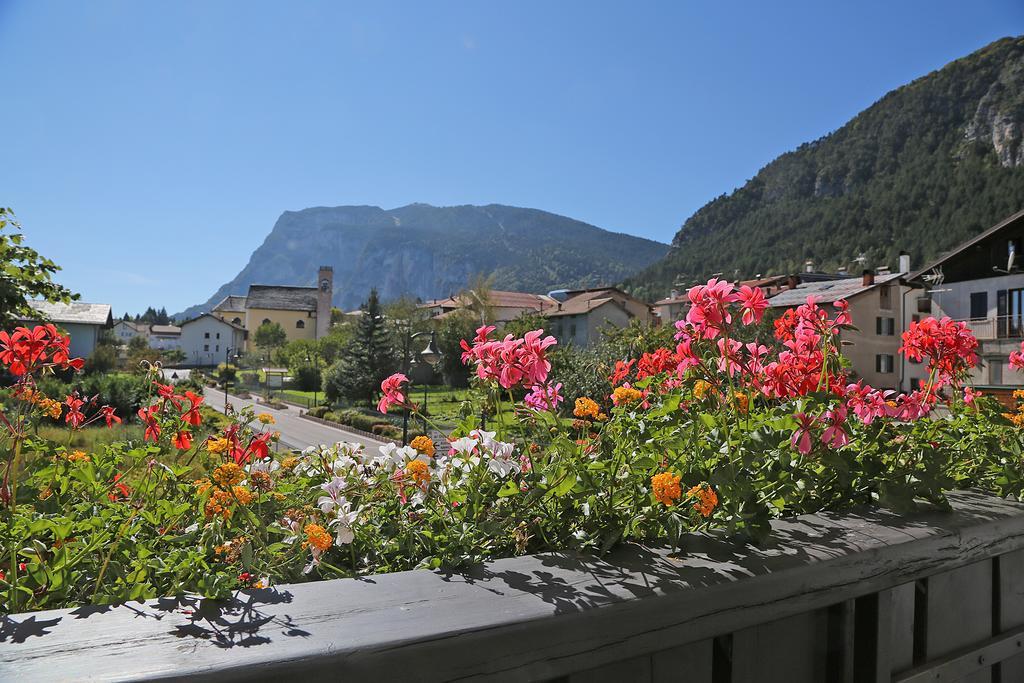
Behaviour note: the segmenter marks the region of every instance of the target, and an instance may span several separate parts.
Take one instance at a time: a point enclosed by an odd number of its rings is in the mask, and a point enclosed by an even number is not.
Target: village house
[[[148,338],[150,347],[154,349],[165,350],[180,349],[181,328],[175,325],[165,325],[151,324],[148,330]]]
[[[252,350],[256,330],[263,324],[277,323],[284,329],[288,341],[300,339],[314,340],[326,336],[330,328],[331,306],[333,291],[333,267],[323,266],[318,270],[317,287],[251,284],[245,296],[230,295],[226,297],[213,308],[212,314],[217,317],[249,332],[247,339],[247,349]]]
[[[1011,351],[1018,350],[1024,338],[1024,273],[1019,254],[1024,241],[1024,211],[1020,211],[958,246],[909,276],[908,281],[917,287],[908,304],[913,317],[921,316],[948,317],[958,321],[965,321],[979,341],[979,366],[974,370],[972,378],[975,385],[999,394],[1024,385],[1024,375],[1008,367],[1008,356]]]
[[[671,324],[685,317],[691,305],[685,290],[673,289],[668,297],[657,301],[653,305],[654,313],[661,324]],[[753,279],[736,282],[737,288],[744,285],[762,290],[766,297],[771,297],[787,288],[791,288],[803,280],[799,277],[794,275],[782,275],[778,276],[760,277]],[[808,279],[832,279],[836,277],[820,273],[809,273]]]
[[[599,342],[605,329],[627,327],[634,319],[644,324],[651,324],[655,319],[651,305],[614,287],[578,290],[558,290],[548,293],[553,302],[543,310],[543,315],[550,320],[549,329],[560,345],[573,345],[583,347]]]
[[[186,362],[195,366],[213,366],[225,361],[229,353],[244,350],[248,333],[243,327],[210,314],[204,313],[181,324],[180,348],[184,352]]]
[[[781,291],[769,298],[769,305],[778,311],[798,307],[806,302],[809,296],[813,296],[816,303],[835,315],[834,302],[841,300],[848,301],[852,324],[857,330],[843,330],[840,334],[841,350],[850,362],[853,375],[876,388],[910,390],[923,375],[923,369],[915,366],[906,367],[898,350],[901,344],[901,332],[905,329],[904,300],[911,288],[903,283],[903,277],[907,275],[910,267],[909,256],[900,255],[900,271],[892,273],[883,268],[877,273],[866,269],[861,277],[805,281]]]
[[[133,338],[138,337],[146,338],[148,343],[149,325],[145,323],[122,319],[116,321],[113,327],[113,333],[119,345],[127,345]]]
[[[26,317],[21,320],[25,324],[38,324],[42,322],[52,323],[71,338],[69,350],[72,357],[87,358],[93,353],[104,331],[113,327],[111,305],[79,302],[73,302],[66,304],[41,301],[30,301],[29,305],[39,313],[39,318]]]
[[[491,290],[486,293],[486,306],[491,314],[493,323],[500,328],[504,324],[519,317],[525,313],[539,313],[556,303],[550,296],[523,292]],[[458,310],[480,307],[480,302],[474,300],[475,293],[467,292],[443,299],[430,300],[419,305],[420,309],[428,311],[431,317],[438,318]]]

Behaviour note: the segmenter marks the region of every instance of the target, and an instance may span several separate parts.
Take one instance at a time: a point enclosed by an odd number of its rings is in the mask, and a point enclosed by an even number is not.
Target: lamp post
[[[228,411],[228,383],[227,374],[231,359],[233,358],[237,361],[240,357],[235,348],[227,347],[225,351],[225,370],[224,368],[225,375],[223,378],[224,388],[224,411],[226,415]],[[232,351],[236,352],[232,357]]]
[[[441,357],[436,345],[436,333],[432,331],[426,331],[411,333],[411,327],[407,329],[403,344],[403,372],[408,372],[411,363],[410,348],[413,341],[418,338],[429,335],[429,340],[426,347],[418,355],[419,360],[429,365],[434,363]],[[403,409],[403,446],[407,444],[408,438],[408,425],[409,411],[407,407]],[[426,409],[426,384],[424,390],[424,409]],[[411,380],[409,390],[411,394]]]
[[[317,406],[317,397],[319,382],[318,351],[315,345],[311,359],[310,353],[307,351],[305,359],[307,364],[312,363],[314,391],[313,389],[314,396],[312,408]]]

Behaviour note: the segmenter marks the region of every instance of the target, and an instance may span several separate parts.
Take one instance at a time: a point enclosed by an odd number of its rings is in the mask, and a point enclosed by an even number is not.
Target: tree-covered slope
[[[674,239],[670,255],[625,283],[635,292],[652,298],[664,295],[674,283],[688,284],[720,271],[729,277],[798,271],[805,260],[812,259],[819,268],[851,267],[862,253],[868,266],[895,265],[898,252],[907,250],[916,265],[948,249],[1024,207],[1024,38],[1005,38],[890,93],[835,132],[772,161],[740,189],[714,199],[686,220]]]
[[[611,232],[569,218],[534,209],[498,205],[437,207],[421,203],[390,210],[369,206],[321,207],[283,213],[242,271],[203,304],[189,308],[177,317],[189,316],[211,307],[228,294],[245,294],[249,284],[314,285],[320,264],[334,267],[334,304],[347,310],[361,304],[374,286],[384,302],[406,295],[425,299],[448,296],[465,288],[476,275],[494,275],[493,288],[544,293],[554,288],[595,286],[618,282],[666,255],[668,245],[624,234]]]

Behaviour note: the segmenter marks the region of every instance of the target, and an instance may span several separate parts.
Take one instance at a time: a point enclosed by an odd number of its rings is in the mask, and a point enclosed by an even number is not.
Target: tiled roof
[[[568,299],[559,306],[557,304],[545,309],[545,315],[553,317],[585,314],[609,302],[619,302],[613,297],[607,296],[610,290],[590,290],[582,291]]]
[[[768,299],[770,306],[775,307],[793,307],[798,306],[806,302],[808,296],[813,295],[817,303],[832,303],[841,299],[849,299],[876,286],[897,280],[906,273],[891,273],[874,276],[874,285],[864,286],[862,277],[802,283],[795,288],[782,291]]]
[[[29,305],[39,312],[48,322],[59,323],[73,323],[99,325],[112,325],[111,305],[107,304],[96,304],[80,302],[73,302],[69,304],[47,302],[43,301],[30,301]]]
[[[239,295],[228,295],[217,304],[213,309],[214,310],[222,312],[244,312],[246,305],[246,297]]]
[[[250,309],[261,309],[307,311],[316,311],[318,289],[314,287],[250,285],[246,299],[246,307]]]
[[[150,326],[150,331],[152,334],[169,336],[180,335],[181,331],[180,327],[173,325],[157,325],[155,324]]]

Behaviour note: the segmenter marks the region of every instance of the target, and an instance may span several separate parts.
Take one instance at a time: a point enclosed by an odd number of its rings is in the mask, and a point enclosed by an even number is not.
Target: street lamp
[[[418,338],[429,335],[429,340],[426,346],[418,355],[418,360],[426,364],[431,365],[437,362],[441,355],[436,344],[436,333],[432,330],[406,334],[403,346],[403,372],[408,372],[412,361],[410,354],[412,342]],[[403,445],[407,445],[408,437],[408,422],[409,412],[407,406],[403,411]],[[427,388],[424,384],[424,403],[423,408],[425,413],[427,406]],[[410,382],[410,394],[411,392],[411,380]],[[410,328],[406,328],[408,333]]]
[[[228,382],[227,375],[230,362],[232,358],[236,361],[241,357],[237,352],[237,349],[228,346],[225,351],[225,365],[223,381],[224,395],[224,411],[226,415],[228,411]],[[233,356],[232,355],[233,350],[235,352]]]
[[[309,352],[307,351],[305,359],[306,363],[308,364],[312,363],[313,377],[314,395],[312,408],[317,406],[317,395],[319,384],[318,349],[314,346],[312,357],[312,359]]]

